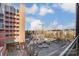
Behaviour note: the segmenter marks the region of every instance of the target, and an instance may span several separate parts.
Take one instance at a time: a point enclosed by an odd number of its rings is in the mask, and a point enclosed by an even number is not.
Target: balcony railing
[[[0,13],[3,14],[5,13],[3,11],[1,7],[0,9]]]
[[[0,29],[3,29],[4,27],[3,23],[0,23]]]
[[[77,50],[78,46],[77,48],[78,44],[77,43],[79,38],[79,34],[67,47],[59,56],[70,56],[74,55],[72,56],[77,56],[77,52],[78,54]]]

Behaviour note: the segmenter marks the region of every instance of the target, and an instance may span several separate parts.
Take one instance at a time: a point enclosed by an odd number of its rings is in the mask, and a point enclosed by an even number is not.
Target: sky
[[[26,19],[24,20],[26,20],[25,27],[26,30],[39,30],[43,29],[46,30],[61,29],[71,29],[75,28],[76,18],[76,9],[75,11],[76,7],[75,3],[26,3],[25,5],[24,3],[26,12],[25,15]]]

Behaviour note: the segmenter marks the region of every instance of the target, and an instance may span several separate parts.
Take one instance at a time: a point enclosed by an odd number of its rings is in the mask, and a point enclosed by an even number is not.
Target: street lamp
[[[42,34],[43,32],[43,28],[44,24],[38,24],[41,25],[42,29]]]

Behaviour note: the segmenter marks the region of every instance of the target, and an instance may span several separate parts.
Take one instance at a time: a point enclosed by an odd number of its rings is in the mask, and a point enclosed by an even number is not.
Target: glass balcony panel
[[[0,25],[0,29],[4,28],[4,26],[1,22]]]

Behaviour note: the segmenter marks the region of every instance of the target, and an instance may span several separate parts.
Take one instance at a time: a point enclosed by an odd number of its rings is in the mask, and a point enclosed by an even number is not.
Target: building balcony
[[[0,37],[0,41],[6,40],[5,39],[5,37]]]
[[[4,28],[4,24],[2,23],[0,23],[0,29],[3,29]]]
[[[4,14],[3,10],[0,8],[0,14]]]
[[[5,35],[4,31],[1,32],[0,30],[0,40],[4,40],[5,39]]]
[[[15,39],[15,37],[10,37],[12,36],[6,37],[8,36],[5,37],[7,41],[8,40],[10,39],[11,40]]]
[[[5,21],[8,21],[8,23],[10,19],[6,18],[5,17]]]

